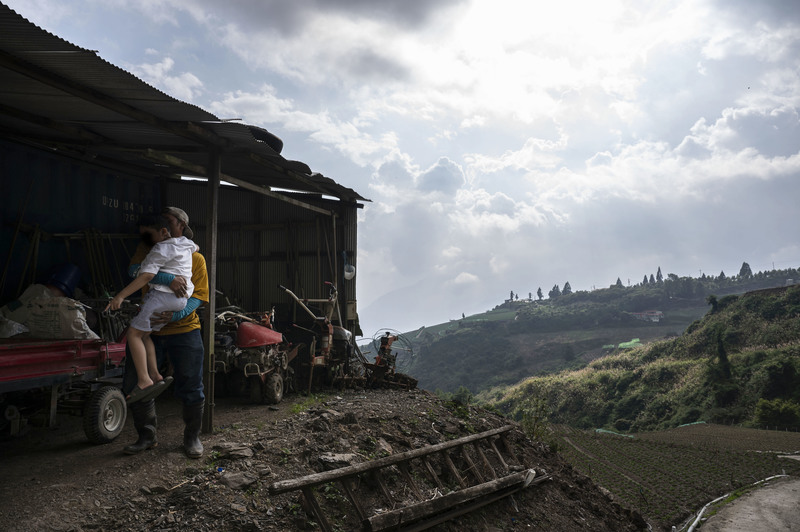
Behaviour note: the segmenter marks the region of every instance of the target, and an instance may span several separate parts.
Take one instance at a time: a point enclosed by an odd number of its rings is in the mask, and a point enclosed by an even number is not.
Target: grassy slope
[[[623,431],[638,431],[672,427],[700,420],[715,422],[753,422],[758,398],[784,400],[800,403],[800,285],[783,289],[764,290],[720,299],[716,312],[711,312],[687,329],[682,336],[600,358],[579,370],[528,379],[511,388],[499,388],[479,394],[479,398],[509,413],[520,414],[531,397],[543,398],[551,411],[551,420],[579,427],[605,427]]]
[[[590,294],[583,292],[563,297],[558,300],[508,302],[489,312],[426,328],[404,335],[414,343],[415,358],[410,363],[401,356],[398,362],[399,369],[414,376],[423,389],[453,392],[463,385],[474,393],[497,386],[509,386],[531,376],[579,368],[608,352],[603,346],[616,345],[638,338],[644,343],[677,335],[707,311],[708,305],[700,298],[670,300],[662,288],[645,289],[599,290]],[[666,318],[660,324],[635,320],[629,313],[650,308],[664,309]]]
[[[579,367],[607,353],[602,347],[611,344],[616,345],[638,337],[643,342],[658,340],[675,333],[676,327],[650,324],[609,327],[583,330],[567,330],[547,332],[515,331],[506,324],[498,323],[452,331],[444,338],[431,345],[419,348],[416,362],[412,367],[403,370],[419,379],[421,388],[451,392],[462,386],[476,392],[496,386],[512,385],[530,376],[546,374]],[[683,329],[692,322],[687,321]]]

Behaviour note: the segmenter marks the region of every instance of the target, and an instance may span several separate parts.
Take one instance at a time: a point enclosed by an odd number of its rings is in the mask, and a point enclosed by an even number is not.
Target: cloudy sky
[[[756,271],[800,266],[800,118],[800,8],[794,0],[595,1],[470,0],[2,0],[35,24],[99,55],[171,95],[217,114],[267,128],[285,140],[284,157],[301,161],[371,199],[360,216],[358,262],[359,313],[365,336],[381,328],[408,330],[491,309],[514,291],[522,296],[569,282],[575,291],[637,282],[660,267],[665,275],[736,274],[744,260]]]

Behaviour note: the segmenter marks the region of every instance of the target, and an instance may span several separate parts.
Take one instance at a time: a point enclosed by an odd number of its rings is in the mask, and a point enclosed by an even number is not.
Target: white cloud
[[[442,157],[435,165],[429,168],[417,176],[416,181],[416,185],[417,189],[423,192],[431,192],[440,193],[451,196],[459,190],[465,182],[463,171],[460,166],[446,157]]]
[[[509,261],[500,256],[493,255],[489,261],[489,265],[491,273],[495,275],[504,273],[506,271],[512,266]]]
[[[458,247],[454,246],[450,246],[442,251],[442,256],[447,259],[453,259],[459,256],[462,250]]]
[[[280,130],[307,133],[309,138],[319,145],[339,152],[360,166],[376,165],[389,154],[397,150],[398,139],[394,132],[386,131],[376,136],[367,131],[370,125],[367,120],[357,117],[352,120],[341,120],[326,110],[314,114],[296,109],[296,102],[278,97],[277,92],[273,86],[265,85],[257,92],[237,91],[225,94],[222,100],[211,103],[210,109],[220,116],[247,116],[249,122],[263,125],[268,128],[277,124]]]
[[[481,282],[480,281],[479,277],[473,274],[466,272],[462,272],[457,275],[453,281],[453,283],[458,285],[463,284],[469,284]]]
[[[524,169],[528,170],[539,169],[551,169],[557,166],[563,159],[556,153],[563,150],[567,147],[568,137],[562,133],[557,141],[534,138],[528,138],[521,149],[516,151],[507,151],[498,157],[487,156],[477,153],[466,156],[473,171],[481,173],[494,173],[508,169]]]
[[[193,74],[188,72],[172,74],[176,62],[170,57],[166,57],[157,63],[147,64],[141,64],[129,67],[129,71],[146,82],[162,90],[171,96],[184,101],[191,102],[203,92],[203,82]]]
[[[4,2],[10,8],[30,21],[40,26],[45,27],[56,25],[69,18],[72,14],[72,7],[59,0],[17,0],[10,0]]]
[[[374,200],[359,211],[359,301],[362,323],[403,329],[468,310],[483,311],[505,298],[510,288],[522,294],[569,281],[575,290],[609,285],[619,277],[636,281],[660,267],[683,275],[735,267],[800,259],[792,231],[800,182],[800,13],[791,2],[680,0],[670,3],[593,2],[573,0],[545,4],[510,0],[355,2],[347,0],[245,0],[224,3],[213,0],[95,0],[81,3],[9,0],[11,6],[55,33],[67,32],[78,44],[109,53],[150,84],[221,116],[263,126],[287,141],[284,152]]]
[[[752,25],[740,27],[729,27],[715,33],[713,31],[702,51],[707,58],[719,60],[732,56],[752,57],[765,62],[775,62],[782,61],[789,54],[796,53],[794,49],[800,39],[795,25],[772,25],[761,20]]]

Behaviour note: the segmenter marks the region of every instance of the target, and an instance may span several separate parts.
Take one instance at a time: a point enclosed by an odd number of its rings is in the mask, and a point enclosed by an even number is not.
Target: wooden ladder
[[[394,530],[409,532],[421,531],[489,504],[531,485],[550,479],[549,475],[537,475],[534,470],[518,465],[510,465],[498,448],[498,441],[513,462],[519,463],[505,435],[514,426],[506,426],[450,441],[388,456],[372,461],[274,483],[269,488],[270,495],[276,495],[297,490],[302,490],[303,507],[313,515],[324,532],[332,532],[333,529],[315,496],[315,487],[335,482],[339,484],[361,520],[363,530],[372,532]],[[387,475],[398,472],[398,480],[403,486],[403,491],[412,494],[411,500],[401,501],[388,489]],[[368,509],[368,502],[377,498],[364,493],[371,485],[378,490],[378,498],[391,510]],[[441,465],[439,474],[435,465]],[[427,491],[434,496],[425,496]]]

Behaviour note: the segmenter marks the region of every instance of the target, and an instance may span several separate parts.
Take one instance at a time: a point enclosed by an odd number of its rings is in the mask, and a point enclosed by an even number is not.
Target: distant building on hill
[[[641,312],[635,312],[631,313],[635,318],[644,321],[659,322],[664,319],[664,315],[662,311],[656,310],[649,310]]]

